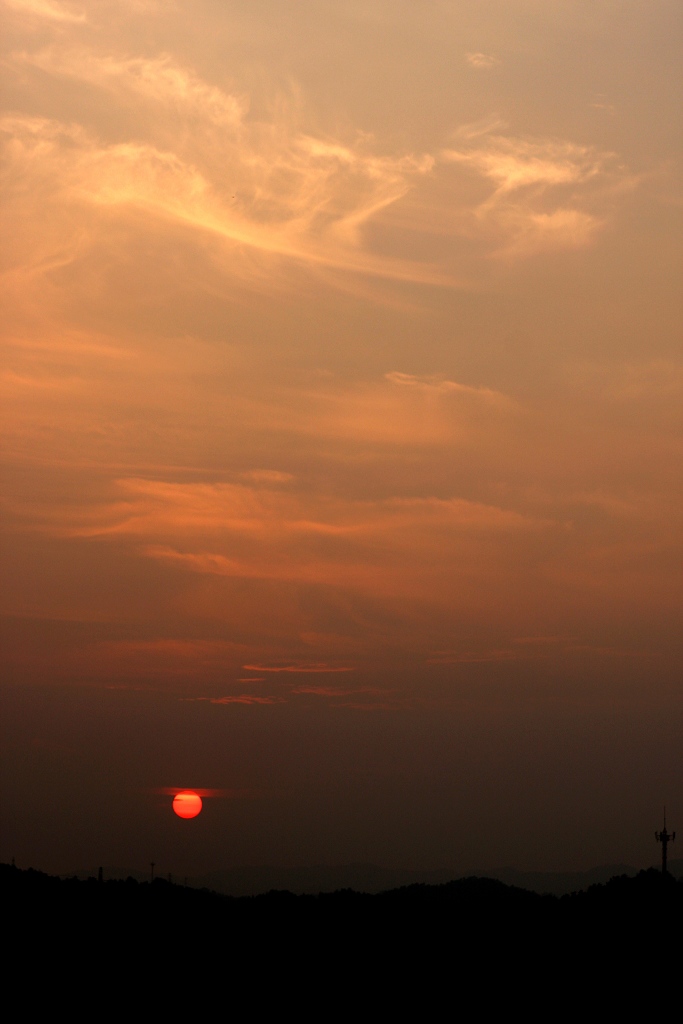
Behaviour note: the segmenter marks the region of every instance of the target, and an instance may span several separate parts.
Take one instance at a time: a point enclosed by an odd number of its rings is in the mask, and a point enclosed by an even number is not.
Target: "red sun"
[[[176,794],[173,800],[173,809],[176,815],[184,819],[188,819],[196,817],[202,809],[202,800],[200,796],[193,791],[187,790]]]

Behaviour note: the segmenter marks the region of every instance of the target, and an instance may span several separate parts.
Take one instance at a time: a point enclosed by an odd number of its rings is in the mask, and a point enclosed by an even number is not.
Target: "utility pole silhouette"
[[[676,835],[675,831],[671,834],[667,831],[666,822],[666,808],[664,808],[664,829],[660,832],[655,832],[655,839],[662,844],[662,874],[667,875],[667,846],[670,841],[675,841]]]
[[[155,862],[151,862],[150,865],[151,870],[150,877],[150,881],[154,881],[154,874]]]

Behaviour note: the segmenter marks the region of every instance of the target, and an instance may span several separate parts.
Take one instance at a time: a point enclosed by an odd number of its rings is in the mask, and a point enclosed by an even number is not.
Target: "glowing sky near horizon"
[[[525,783],[512,798],[500,781],[526,727],[533,762],[545,728],[570,729],[591,709],[629,724],[601,739],[607,759],[627,765],[623,734],[643,749],[658,746],[650,717],[680,724],[681,470],[680,7],[670,0],[251,0],[73,0],[3,0],[3,228],[3,627],[5,672],[30,744],[52,750],[30,694],[78,686],[92,695],[114,688],[126,701],[144,784],[176,785],[171,733],[160,765],[144,753],[143,734],[185,714],[195,722],[183,764],[197,785],[256,786],[275,795],[296,756],[262,752],[264,729],[305,730],[312,764],[286,784],[295,817],[328,737],[342,729],[367,752],[366,776],[410,812],[421,800],[404,780],[448,774],[442,755],[381,750],[399,715],[429,735],[431,716],[493,736],[501,714],[511,723],[494,744],[501,762],[460,805],[450,789],[438,798],[454,817],[448,837],[428,825],[423,846],[374,843],[369,812],[340,812],[347,847],[310,840],[316,856],[445,862],[458,856],[458,808],[479,800],[524,803]],[[237,730],[255,777],[202,754],[202,731]],[[76,711],[70,773],[88,775],[87,710]],[[585,813],[595,817],[608,797],[627,809],[635,799],[627,767]],[[652,761],[636,799],[680,801]],[[571,740],[563,772],[591,781],[592,747]],[[282,843],[264,825],[252,847],[224,855],[273,861]],[[17,843],[38,858],[43,840],[17,826]],[[565,775],[557,793],[537,797],[566,809]],[[454,737],[461,781],[471,763]],[[126,758],[111,738],[110,771]],[[192,775],[194,742],[203,775]]]

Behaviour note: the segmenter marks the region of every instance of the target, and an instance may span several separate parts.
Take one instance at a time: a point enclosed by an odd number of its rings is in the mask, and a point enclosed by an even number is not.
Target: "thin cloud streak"
[[[280,696],[270,696],[247,694],[231,695],[213,698],[207,697],[192,697],[180,698],[185,701],[196,702],[206,702],[215,705],[225,705],[266,706],[287,703],[287,698]]]
[[[312,695],[330,698],[341,698],[356,695],[363,695],[376,696],[379,694],[386,694],[387,691],[379,689],[375,687],[359,688],[341,688],[307,685],[309,686],[300,686],[291,690],[292,694]]]
[[[257,672],[297,674],[332,674],[347,673],[355,671],[355,668],[351,666],[335,666],[322,663],[298,663],[285,665],[249,664],[242,665],[243,669]],[[296,692],[305,692],[300,690]]]
[[[57,2],[53,0],[3,0],[3,4],[12,11],[31,18],[45,19],[49,21],[74,25],[86,23],[87,19],[85,12]]]

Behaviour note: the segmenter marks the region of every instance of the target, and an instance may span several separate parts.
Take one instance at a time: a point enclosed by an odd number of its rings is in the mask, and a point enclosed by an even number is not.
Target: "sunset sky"
[[[372,863],[409,867],[581,869],[608,861],[648,865],[659,856],[652,834],[666,801],[672,825],[683,828],[681,658],[681,51],[683,16],[673,0],[2,0],[3,607],[3,859],[59,872],[107,864],[191,873],[238,864]],[[216,789],[196,821],[173,819],[167,787]]]

